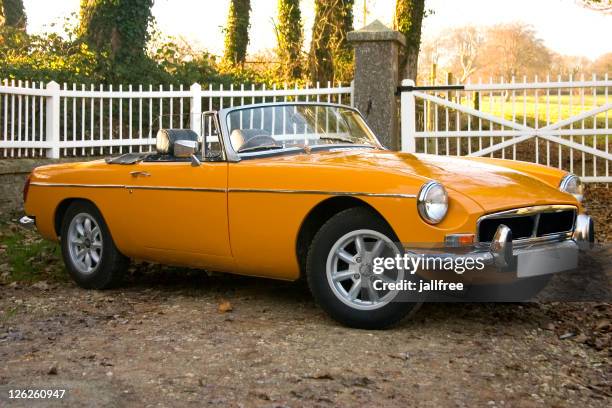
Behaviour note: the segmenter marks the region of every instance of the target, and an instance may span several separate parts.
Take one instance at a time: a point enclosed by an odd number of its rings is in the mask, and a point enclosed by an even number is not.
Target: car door
[[[132,226],[132,237],[145,253],[169,251],[170,260],[185,262],[185,255],[196,254],[214,257],[231,257],[229,241],[227,209],[227,178],[228,170],[226,162],[202,162],[200,166],[194,167],[188,161],[144,162],[126,168],[130,175],[130,182],[126,187],[128,191],[129,220],[125,220]]]

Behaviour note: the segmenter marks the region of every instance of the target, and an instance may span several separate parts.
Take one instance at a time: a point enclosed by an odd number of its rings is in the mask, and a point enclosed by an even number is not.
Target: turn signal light
[[[474,244],[475,240],[475,234],[451,234],[445,236],[445,247],[459,247],[470,246]]]

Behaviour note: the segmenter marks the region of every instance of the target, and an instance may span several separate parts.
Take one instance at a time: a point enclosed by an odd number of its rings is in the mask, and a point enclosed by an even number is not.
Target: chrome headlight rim
[[[583,199],[583,185],[579,177],[572,173],[570,173],[565,176],[561,179],[559,186],[559,190],[566,193],[573,195],[581,203]],[[574,181],[577,187],[577,191],[570,191],[571,186]]]
[[[417,207],[419,214],[423,220],[430,224],[437,224],[441,222],[446,216],[448,212],[448,195],[444,186],[440,183],[436,181],[429,181],[422,186],[417,197]],[[428,211],[427,204],[428,204],[427,200],[434,189],[441,189],[444,199],[444,206],[445,204],[444,213],[440,216],[432,216]]]

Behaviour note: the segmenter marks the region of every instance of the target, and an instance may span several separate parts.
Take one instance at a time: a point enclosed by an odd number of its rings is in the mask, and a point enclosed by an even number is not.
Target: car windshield
[[[249,153],[284,149],[289,148],[311,148],[319,146],[340,145],[347,146],[366,146],[377,147],[378,143],[358,113],[352,109],[336,106],[309,104],[258,106],[243,108],[230,112],[226,117],[231,143],[234,150],[239,153]]]

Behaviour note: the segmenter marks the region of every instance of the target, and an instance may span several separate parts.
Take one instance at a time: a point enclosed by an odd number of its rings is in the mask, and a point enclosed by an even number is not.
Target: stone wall
[[[26,178],[34,168],[44,165],[66,162],[90,160],[94,158],[88,158],[42,159],[28,159],[21,158],[17,159],[0,159],[0,217],[15,213],[19,213],[23,211],[23,199],[22,201],[23,188]]]

